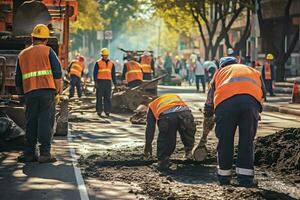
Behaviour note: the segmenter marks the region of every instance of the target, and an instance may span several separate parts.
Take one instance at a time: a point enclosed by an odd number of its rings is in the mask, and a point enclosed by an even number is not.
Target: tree
[[[299,39],[299,28],[293,29],[292,26],[292,17],[290,13],[290,10],[294,0],[284,0],[276,3],[281,3],[284,10],[283,16],[279,19],[280,23],[280,28],[273,31],[273,25],[268,25],[268,21],[263,19],[263,10],[261,0],[258,0],[259,7],[258,11],[259,27],[260,25],[261,35],[263,39],[267,44],[267,53],[273,53],[275,57],[275,63],[277,67],[276,70],[276,81],[284,81],[285,73],[285,64],[293,51]],[[291,40],[287,43],[287,48],[285,48],[286,43],[286,39],[288,35],[292,35]],[[280,32],[276,35],[274,34]]]

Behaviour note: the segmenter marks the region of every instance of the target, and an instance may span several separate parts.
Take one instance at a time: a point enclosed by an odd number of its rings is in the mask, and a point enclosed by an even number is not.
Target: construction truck
[[[53,49],[59,57],[63,68],[66,69],[68,65],[69,27],[69,22],[76,20],[78,12],[78,4],[76,0],[46,0],[36,1],[14,0],[1,0],[0,3],[0,89],[0,112],[5,114],[10,118],[19,126],[24,129],[25,125],[24,107],[22,101],[22,96],[16,95],[14,75],[15,71],[15,65],[19,54],[22,50],[31,45],[31,30],[38,24],[46,24],[51,32],[51,37],[50,37],[47,45]],[[61,132],[64,136],[67,132],[67,119],[65,115],[64,118],[63,128],[61,127],[61,123],[57,123],[57,133]],[[56,118],[60,119],[64,112],[68,112],[68,108],[62,108],[63,106],[67,106],[67,102],[64,102],[59,113]]]

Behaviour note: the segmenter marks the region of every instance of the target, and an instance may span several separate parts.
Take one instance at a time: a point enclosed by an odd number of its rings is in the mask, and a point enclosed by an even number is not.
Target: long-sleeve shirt
[[[116,74],[115,65],[113,64],[111,72],[112,81],[115,86],[116,84]],[[94,71],[93,73],[94,77],[94,81],[97,80],[97,76],[99,68],[98,62],[96,62],[94,67]],[[102,59],[102,60],[106,62],[106,64],[108,63],[109,59],[106,60]]]
[[[49,58],[51,67],[52,73],[54,79],[61,79],[62,75],[62,72],[60,63],[58,58],[55,52],[51,49],[49,54]],[[22,88],[23,84],[22,78],[22,74],[21,69],[19,64],[19,60],[18,58],[16,65],[15,77],[15,81],[16,87],[18,87]]]

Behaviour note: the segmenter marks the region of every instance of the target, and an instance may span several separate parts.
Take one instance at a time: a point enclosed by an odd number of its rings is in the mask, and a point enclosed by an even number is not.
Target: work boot
[[[253,188],[258,187],[258,181],[254,179],[254,177],[253,176],[239,175],[238,175],[237,179],[236,179],[232,181],[232,185],[239,187]]]
[[[168,161],[170,160],[165,160],[161,161],[163,160],[158,160],[158,162],[153,164],[153,165],[157,170],[162,171],[168,170],[171,165],[172,164]]]
[[[97,115],[100,117],[102,117],[102,112],[97,112]]]
[[[105,112],[106,117],[109,117],[110,115],[111,114],[107,112],[106,114]]]
[[[220,185],[230,185],[231,183],[231,176],[222,176],[218,175],[219,186]]]
[[[29,162],[35,162],[37,161],[37,157],[33,154],[27,154],[26,153],[22,154],[22,155],[18,157],[18,162],[26,163]]]
[[[184,159],[188,160],[192,160],[193,158],[192,151],[186,151],[184,157]]]
[[[40,155],[38,159],[38,162],[41,163],[52,163],[57,161],[57,159],[53,156],[50,154],[46,155]]]

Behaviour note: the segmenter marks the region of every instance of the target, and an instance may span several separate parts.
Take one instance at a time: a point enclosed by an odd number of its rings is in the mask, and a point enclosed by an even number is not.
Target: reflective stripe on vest
[[[83,64],[78,61],[73,61],[72,66],[71,64],[70,75],[74,75],[80,78],[82,74],[83,68]]]
[[[126,77],[126,81],[129,82],[136,80],[143,80],[143,74],[142,70],[140,66],[137,62],[133,61],[130,61],[126,64],[127,68]]]
[[[271,76],[271,67],[269,63],[265,63],[264,67],[265,79],[267,80],[271,80],[272,79]]]
[[[56,89],[54,79],[52,73],[51,64],[49,58],[51,48],[45,45],[40,44],[38,45],[34,45],[27,48],[22,51],[19,55],[19,63],[20,69],[22,73],[23,88],[24,94],[34,90],[43,89]]]
[[[263,94],[261,89],[262,85],[260,77],[260,73],[256,70],[245,66],[240,64],[233,64],[235,65],[228,66],[217,71],[214,78],[215,87],[214,100],[214,107],[216,108],[220,103],[229,98],[235,95],[240,94],[248,94],[256,98],[258,102],[261,102]]]
[[[30,78],[39,76],[52,75],[52,70],[39,70],[41,71],[36,71],[27,73],[22,75],[22,79],[25,80]]]
[[[112,80],[112,75],[111,75],[113,64],[111,61],[106,62],[102,60],[100,60],[96,63],[98,63],[98,67],[99,67],[97,75],[97,79],[106,80]]]
[[[147,56],[142,56],[141,61],[141,65],[143,73],[152,73],[151,64],[151,57]]]
[[[180,97],[174,94],[166,94],[162,95],[153,101],[149,103],[149,107],[152,111],[154,115],[155,118],[158,119],[160,114],[169,109],[176,106],[187,106],[180,98]]]

